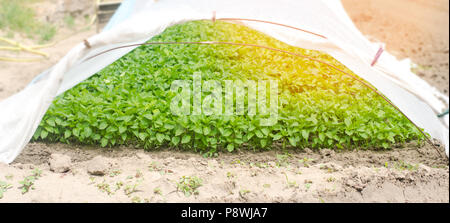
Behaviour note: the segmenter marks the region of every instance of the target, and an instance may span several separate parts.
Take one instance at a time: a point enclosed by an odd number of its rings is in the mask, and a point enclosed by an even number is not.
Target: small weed
[[[0,181],[0,199],[2,199],[4,194],[8,189],[12,188],[12,185],[6,182]]]
[[[263,187],[266,188],[270,188],[272,186],[269,184],[263,184]]]
[[[139,186],[140,182],[137,182],[137,183],[129,185],[125,185],[124,189],[124,193],[128,196],[133,193],[138,191],[137,188]]]
[[[325,165],[321,165],[319,168],[323,170],[326,170],[328,174],[329,173],[332,173],[336,171],[337,170],[333,168]]]
[[[328,179],[327,177],[327,182],[334,182],[336,179],[333,177],[329,177]]]
[[[239,42],[251,39],[263,45],[322,59],[329,65],[288,56],[291,62],[286,67],[286,60],[281,58],[279,54],[261,49],[241,49],[237,47],[220,47],[212,51],[210,46],[202,46],[180,45],[176,47],[144,45],[126,55],[55,99],[33,136],[33,140],[69,142],[100,145],[102,147],[110,147],[118,145],[131,145],[146,149],[167,147],[194,150],[211,157],[218,152],[232,152],[236,149],[265,149],[270,150],[280,143],[294,149],[317,148],[390,148],[393,144],[410,141],[414,139],[424,139],[408,120],[375,93],[361,83],[366,83],[330,55],[317,51],[295,48],[247,27],[219,21],[212,27],[208,21],[194,21],[172,26],[150,40],[161,42],[175,40],[192,41],[200,38],[205,41],[217,40]],[[226,78],[257,81],[269,78],[279,82],[282,92],[278,101],[283,101],[279,112],[280,116],[276,125],[262,126],[256,123],[266,118],[245,114],[233,117],[219,116],[212,121],[204,121],[209,117],[177,117],[171,112],[171,101],[176,96],[186,96],[186,92],[175,92],[171,90],[171,84],[174,80],[189,81],[199,78],[207,73],[208,79],[218,81],[221,87]],[[279,165],[287,164],[289,155],[283,153],[277,157]],[[351,73],[335,72],[329,69],[330,64]],[[298,105],[308,103],[308,109],[298,109]],[[259,89],[253,84],[245,88],[254,91]],[[377,112],[365,112],[370,107],[377,107]],[[111,86],[122,86],[120,91],[112,90]],[[371,126],[360,125],[371,119]],[[116,113],[118,108],[128,108],[122,112]],[[170,63],[175,60],[184,60],[179,63]],[[256,69],[254,61],[261,62]],[[143,76],[143,70],[150,72]],[[208,56],[208,61],[203,60],[204,56]],[[253,75],[256,70],[261,75]],[[395,132],[391,127],[395,122]],[[134,85],[128,83],[137,83],[140,87]],[[231,100],[238,99],[232,95]],[[222,72],[208,72],[214,70]]]
[[[10,180],[12,180],[14,176],[13,174],[8,174],[10,175],[6,175],[5,178],[5,179]]]
[[[202,179],[199,178],[195,176],[189,177],[183,176],[179,181],[177,184],[177,189],[185,194],[186,197],[188,197],[193,194],[196,195],[199,193],[198,189],[201,185],[202,187]]]
[[[255,167],[256,166],[260,168],[266,168],[269,166],[265,163],[255,163]]]

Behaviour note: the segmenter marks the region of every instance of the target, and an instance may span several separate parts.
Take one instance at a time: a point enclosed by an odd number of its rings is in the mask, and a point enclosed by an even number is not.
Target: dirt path
[[[449,202],[449,175],[448,160],[441,158],[431,146],[417,148],[414,144],[388,151],[370,151],[334,152],[329,150],[289,152],[275,151],[259,153],[241,152],[234,154],[222,154],[214,158],[204,158],[198,154],[167,150],[150,152],[129,148],[118,148],[110,150],[75,145],[30,143],[12,165],[0,164],[0,191],[2,182],[12,185],[3,193],[0,202]],[[363,33],[387,44],[388,50],[401,57],[409,57],[416,63],[421,65],[418,74],[448,95],[448,4],[443,0],[430,2],[423,0],[398,0],[394,2],[386,0],[343,0],[345,7]],[[51,54],[51,58],[40,63],[10,63],[0,62],[0,100],[5,98],[24,88],[38,74],[53,65],[77,43],[94,34],[94,29],[76,34],[45,51]],[[23,192],[21,181],[32,174],[36,168],[42,171],[35,180],[29,179],[34,188]],[[193,193],[190,197],[182,191],[183,186]],[[180,183],[183,176],[191,182]],[[414,16],[400,16],[412,13],[406,10],[412,10]]]

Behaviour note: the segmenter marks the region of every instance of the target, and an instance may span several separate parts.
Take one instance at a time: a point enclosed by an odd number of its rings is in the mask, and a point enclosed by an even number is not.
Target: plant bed
[[[330,67],[318,62],[280,52],[248,46],[179,44],[173,45],[144,45],[137,48],[91,77],[56,98],[50,107],[34,135],[33,140],[56,142],[89,144],[102,146],[133,145],[144,148],[175,147],[203,152],[211,155],[222,150],[232,151],[237,148],[256,149],[270,149],[275,147],[292,148],[389,148],[394,144],[400,144],[414,140],[423,141],[423,136],[410,122],[378,95],[359,82]],[[245,105],[243,115],[204,114],[198,115],[175,115],[171,110],[171,102],[180,92],[171,91],[171,84],[177,80],[185,80],[193,87],[195,74],[201,75],[203,85],[210,80],[216,80],[224,87],[227,80],[246,82],[265,80],[272,80],[278,84],[278,111],[276,123],[268,126],[262,125],[261,120],[267,119],[267,115],[249,115],[248,101],[249,95],[245,95]],[[152,38],[149,42],[216,41],[255,44],[284,50],[324,61],[353,75],[358,76],[330,56],[321,52],[293,47],[245,26],[217,21],[195,21],[170,27],[161,34]],[[202,91],[202,99],[208,98],[213,92]],[[230,97],[235,105],[237,97]],[[189,111],[194,111],[192,102]],[[222,104],[227,100],[225,95]]]

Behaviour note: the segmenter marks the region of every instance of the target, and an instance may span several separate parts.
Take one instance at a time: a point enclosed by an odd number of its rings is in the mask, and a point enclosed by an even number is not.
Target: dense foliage
[[[388,148],[394,143],[400,143],[423,138],[412,124],[386,102],[360,83],[329,67],[313,61],[278,52],[253,47],[222,45],[144,45],[139,47],[75,87],[57,97],[44,117],[34,136],[35,140],[74,142],[85,144],[98,144],[104,147],[118,145],[134,145],[145,148],[174,147],[212,153],[224,149],[231,151],[237,148],[256,149],[262,148],[269,149],[275,146],[301,148]],[[272,126],[261,126],[259,122],[260,116],[240,115],[227,116],[219,115],[203,115],[175,116],[170,111],[170,102],[174,95],[170,90],[172,81],[180,79],[192,81],[194,72],[201,72],[203,80],[278,80],[279,114],[277,123]],[[257,44],[286,50],[302,54],[328,62],[348,72],[353,73],[329,55],[316,51],[292,47],[256,31],[240,25],[222,22],[196,21],[173,26],[151,39],[152,42],[167,41],[222,41]]]

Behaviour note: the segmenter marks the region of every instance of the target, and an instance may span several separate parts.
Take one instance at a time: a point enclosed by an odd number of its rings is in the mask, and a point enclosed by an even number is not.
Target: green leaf
[[[44,130],[42,130],[41,133],[41,135],[40,135],[42,139],[44,139],[48,136],[48,132]]]
[[[267,128],[262,128],[261,131],[264,135],[264,136],[268,136],[270,132],[271,131]]]
[[[104,138],[102,138],[101,143],[101,147],[106,147],[108,143],[108,139]]]
[[[180,128],[177,128],[175,132],[175,136],[178,136],[184,133],[185,132],[184,129]]]
[[[90,127],[85,127],[84,132],[85,137],[87,138],[91,136],[92,135],[92,131]]]
[[[351,126],[352,122],[350,117],[349,119],[348,117],[344,119],[345,124],[347,127]]]
[[[171,141],[175,146],[179,144],[180,140],[180,137],[176,136],[177,137],[173,137],[171,140]]]
[[[56,126],[55,123],[54,119],[49,119],[46,121],[50,126],[55,127]]]
[[[124,133],[127,129],[127,127],[123,126],[119,126],[119,132],[120,134]]]
[[[281,139],[282,137],[283,136],[279,133],[277,134],[273,137],[273,141],[274,139],[275,141]]]
[[[204,128],[203,126],[203,134],[205,135],[209,135],[210,131],[211,131],[209,127],[205,126]]]
[[[156,134],[156,138],[160,144],[161,143],[164,141],[165,137],[163,134],[159,133]]]
[[[170,130],[174,129],[175,126],[171,124],[167,123],[165,125],[164,123],[164,128],[168,130]]]
[[[185,144],[189,142],[190,142],[191,136],[189,135],[184,135],[182,138],[182,143]]]
[[[232,144],[228,144],[227,146],[227,150],[230,152],[232,152],[234,149],[234,145]]]
[[[69,130],[65,130],[64,137],[65,139],[69,138],[72,134],[73,133]]]
[[[222,136],[226,137],[230,136],[233,132],[231,129],[225,129],[223,132]]]
[[[263,139],[259,142],[261,143],[261,147],[264,147],[262,148],[266,147],[267,143],[267,140],[265,139]]]
[[[302,137],[306,140],[308,140],[309,136],[309,132],[305,130],[303,130],[301,131]]]
[[[166,142],[174,146],[177,140],[180,147],[208,154],[215,154],[218,148],[227,148],[230,143],[237,147],[245,143],[242,149],[257,150],[263,147],[269,147],[273,141],[280,141],[283,145],[290,144],[296,147],[333,148],[379,148],[412,141],[425,139],[408,120],[377,95],[358,81],[321,63],[281,54],[263,49],[234,46],[142,45],[54,99],[33,136],[33,140],[62,142],[82,144],[100,143],[106,139],[106,146],[122,144],[145,148]],[[217,21],[214,25],[207,21],[191,21],[171,26],[148,41],[153,42],[188,41],[214,41],[247,42],[251,40],[261,45],[290,51],[314,58],[319,58],[330,65],[341,68],[358,77],[339,62],[324,52],[293,47],[245,26]],[[214,115],[194,114],[196,83],[201,85],[206,80],[218,81],[223,87],[226,80],[232,80],[232,96],[224,89],[222,103],[232,101],[234,115],[212,114]],[[251,90],[258,90],[258,81],[274,80],[278,83],[278,115],[276,124],[272,126],[261,126],[262,116],[250,114]],[[183,106],[186,101],[190,115],[172,115],[171,105],[177,95],[185,97],[179,104]],[[175,80],[187,81],[187,87],[174,92],[170,89]],[[238,100],[245,101],[242,113],[237,114]],[[214,92],[201,92],[200,103]],[[239,100],[237,86],[242,87],[244,93]]]
[[[108,126],[108,124],[104,122],[103,122],[99,125],[99,129],[102,130],[106,129]]]
[[[320,141],[324,142],[325,140],[325,134],[321,132],[320,134],[319,132],[319,137]]]
[[[256,129],[255,134],[258,138],[264,138],[264,134],[259,130],[257,130]]]
[[[138,136],[140,140],[145,141],[146,137],[147,139],[148,134],[146,133],[139,133],[139,135]]]

